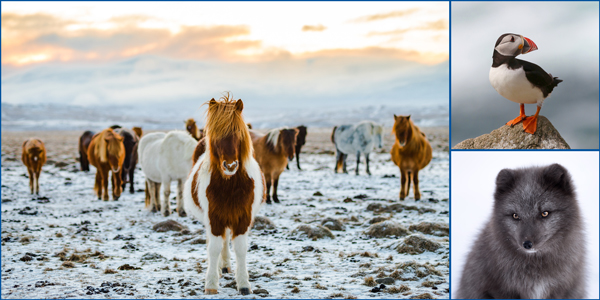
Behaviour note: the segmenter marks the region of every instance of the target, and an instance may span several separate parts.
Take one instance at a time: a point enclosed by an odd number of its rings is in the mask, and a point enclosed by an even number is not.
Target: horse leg
[[[105,169],[103,169],[101,175],[102,182],[103,200],[105,201],[109,201],[109,192],[108,188],[109,184],[109,171]]]
[[[289,170],[289,161],[286,165],[286,170]]]
[[[31,194],[34,194],[34,175],[31,168],[28,167],[29,180],[29,184],[31,192]]]
[[[121,181],[122,175],[119,171],[119,173],[115,173],[111,171],[111,175],[113,183],[113,200],[116,201],[118,200],[122,191],[122,186]]]
[[[348,173],[347,168],[347,166],[346,161],[348,156],[347,154],[343,154],[343,173],[347,174]]]
[[[97,169],[95,179],[94,191],[95,191],[99,201],[100,199],[101,201],[102,192],[101,187],[102,185],[100,173],[100,169],[98,167]]]
[[[162,185],[160,182],[156,182],[154,183],[155,187],[155,193],[154,198],[156,210],[159,211],[161,210],[160,195],[161,184]]]
[[[278,200],[277,192],[279,176],[281,174],[277,174],[275,177],[273,184],[273,201],[276,203],[280,203],[279,198]]]
[[[155,183],[153,183],[147,179],[145,180],[146,190],[145,189],[146,198],[145,203],[146,207],[150,206],[150,209],[153,213],[157,211],[157,207],[156,207],[154,198],[155,194],[154,188],[155,189],[156,188],[154,184]]]
[[[40,196],[39,195],[39,178],[41,174],[41,168],[35,172],[35,179],[36,191],[36,195]]]
[[[164,180],[162,181],[163,189],[163,199],[161,207],[161,212],[164,217],[169,216],[171,212],[170,211],[170,203],[169,199],[170,193],[170,180]]]
[[[123,171],[121,171],[122,190],[124,191],[126,187],[127,183],[127,177],[128,173]]]
[[[359,171],[360,157],[360,153],[358,150],[356,155],[357,157],[357,164],[355,172],[356,175],[359,175]]]
[[[420,200],[421,196],[421,193],[419,189],[418,170],[415,170],[413,173],[414,191],[414,196],[415,200]]]
[[[299,170],[301,170],[299,157],[300,151],[301,150],[297,148],[296,151],[296,156],[297,166]]]
[[[266,198],[267,196],[266,203],[268,204],[272,204],[271,199],[270,191],[272,182],[271,179],[271,175],[269,174],[263,174],[265,175],[266,191]]]
[[[220,262],[219,267],[220,271],[224,274],[227,273],[231,273],[232,269],[231,264],[229,244],[230,242],[230,234],[231,233],[227,232],[225,233],[225,237],[223,240],[223,247],[221,251],[221,254],[219,262]]]
[[[366,171],[368,175],[372,175],[371,174],[369,166],[369,153],[367,153],[365,154],[366,164]]]
[[[134,175],[135,167],[133,166],[132,165],[129,171],[130,190],[130,194],[134,194],[135,190],[134,189]]]
[[[401,169],[400,171],[401,173],[400,185],[401,187],[399,196],[400,200],[404,200],[404,199],[406,196],[406,187],[407,177],[407,173],[406,171]]]
[[[208,242],[207,246],[208,258],[208,269],[206,273],[205,284],[205,294],[218,294],[219,266],[219,257],[221,253],[223,245],[223,237],[219,236],[215,236],[211,234],[210,227],[207,231],[207,236]]]
[[[183,202],[183,188],[184,190],[183,183],[184,185],[183,179],[178,179],[177,182],[177,211],[179,216],[182,217],[186,217],[186,213],[184,209]]]
[[[334,173],[338,173],[342,166],[342,155],[343,155],[337,148],[336,151],[336,164],[334,168]]]
[[[247,270],[246,261],[246,255],[248,247],[247,239],[248,231],[245,234],[235,237],[232,242],[234,250],[236,257],[236,270],[235,275],[237,287],[240,294],[245,295],[252,293]]]
[[[408,198],[409,192],[410,194],[410,189],[411,183],[413,176],[413,172],[411,171],[409,171],[407,175],[407,181],[406,194],[405,194]]]

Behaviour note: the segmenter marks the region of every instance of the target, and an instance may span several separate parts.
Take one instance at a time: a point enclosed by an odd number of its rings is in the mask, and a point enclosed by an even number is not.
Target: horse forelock
[[[228,95],[221,98],[216,104],[212,105],[209,104],[204,132],[207,140],[207,152],[209,147],[212,147],[212,143],[217,143],[221,140],[230,136],[236,136],[240,143],[240,149],[239,153],[241,161],[245,162],[252,154],[253,149],[250,134],[248,128],[245,123],[241,112],[236,110],[235,105],[237,101],[232,99]]]

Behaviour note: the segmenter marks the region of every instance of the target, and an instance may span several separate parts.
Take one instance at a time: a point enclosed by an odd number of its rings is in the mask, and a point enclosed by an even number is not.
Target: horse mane
[[[211,143],[233,135],[237,137],[240,141],[241,147],[239,154],[243,163],[253,155],[253,151],[252,142],[247,125],[244,121],[241,111],[236,111],[236,103],[241,99],[233,100],[228,92],[212,105],[210,104],[214,98],[204,104],[208,104],[206,122],[204,130],[206,137],[208,141],[207,145],[209,148]]]
[[[278,139],[280,134],[280,131],[284,129],[287,129],[287,127],[283,127],[279,128],[276,128],[269,131],[266,135],[267,139],[266,142],[267,144],[272,146],[275,149],[277,146]]]
[[[108,160],[107,154],[110,152],[110,154],[116,156],[120,157],[121,156],[120,152],[125,150],[117,143],[123,139],[120,135],[116,134],[114,130],[110,128],[107,129],[103,130],[100,134],[99,140],[96,144],[96,151],[100,158],[100,162],[107,162]],[[115,143],[114,141],[118,141]]]

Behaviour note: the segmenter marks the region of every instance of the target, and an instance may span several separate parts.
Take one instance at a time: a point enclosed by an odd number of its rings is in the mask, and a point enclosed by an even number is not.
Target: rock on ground
[[[413,255],[422,253],[426,251],[433,252],[441,247],[440,243],[430,240],[420,235],[412,235],[408,237],[403,241],[399,243],[395,248],[400,254],[404,253]]]
[[[415,224],[409,226],[409,230],[412,231],[417,231],[421,232],[425,234],[429,234],[439,236],[448,236],[449,234],[449,224],[439,223],[426,222],[422,222],[420,223],[415,225]]]
[[[537,130],[534,135],[524,132],[522,124],[520,123],[512,127],[505,125],[487,134],[474,138],[463,141],[453,147],[453,149],[571,149],[556,129],[546,117],[540,115],[538,118]]]
[[[303,224],[305,225],[300,225],[293,230],[290,234],[290,236],[299,237],[307,237],[314,240],[328,237],[332,239],[334,238],[334,236],[329,229],[320,225],[313,225]]]
[[[379,238],[390,236],[404,236],[408,234],[408,230],[404,227],[398,223],[390,220],[386,220],[372,225],[364,232],[369,236]]]
[[[177,231],[179,232],[185,229],[187,229],[187,227],[174,220],[165,220],[167,221],[160,222],[154,225],[152,229],[157,232]]]
[[[331,230],[336,231],[345,231],[345,226],[340,220],[333,218],[329,217],[322,220],[321,225]]]
[[[267,229],[275,229],[276,226],[275,225],[269,218],[261,216],[255,216],[253,225],[252,229],[260,230]]]

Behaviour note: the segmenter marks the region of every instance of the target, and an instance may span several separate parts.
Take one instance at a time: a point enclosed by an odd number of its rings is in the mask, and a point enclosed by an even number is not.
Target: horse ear
[[[407,115],[409,116],[405,119],[410,120],[411,115]]]
[[[394,118],[395,120],[399,117],[398,116],[394,114]]]
[[[217,104],[217,102],[213,97],[209,102],[209,106],[211,106]]]
[[[238,110],[240,113],[243,109],[243,103],[241,99],[238,99],[235,104],[235,108],[237,112]]]

